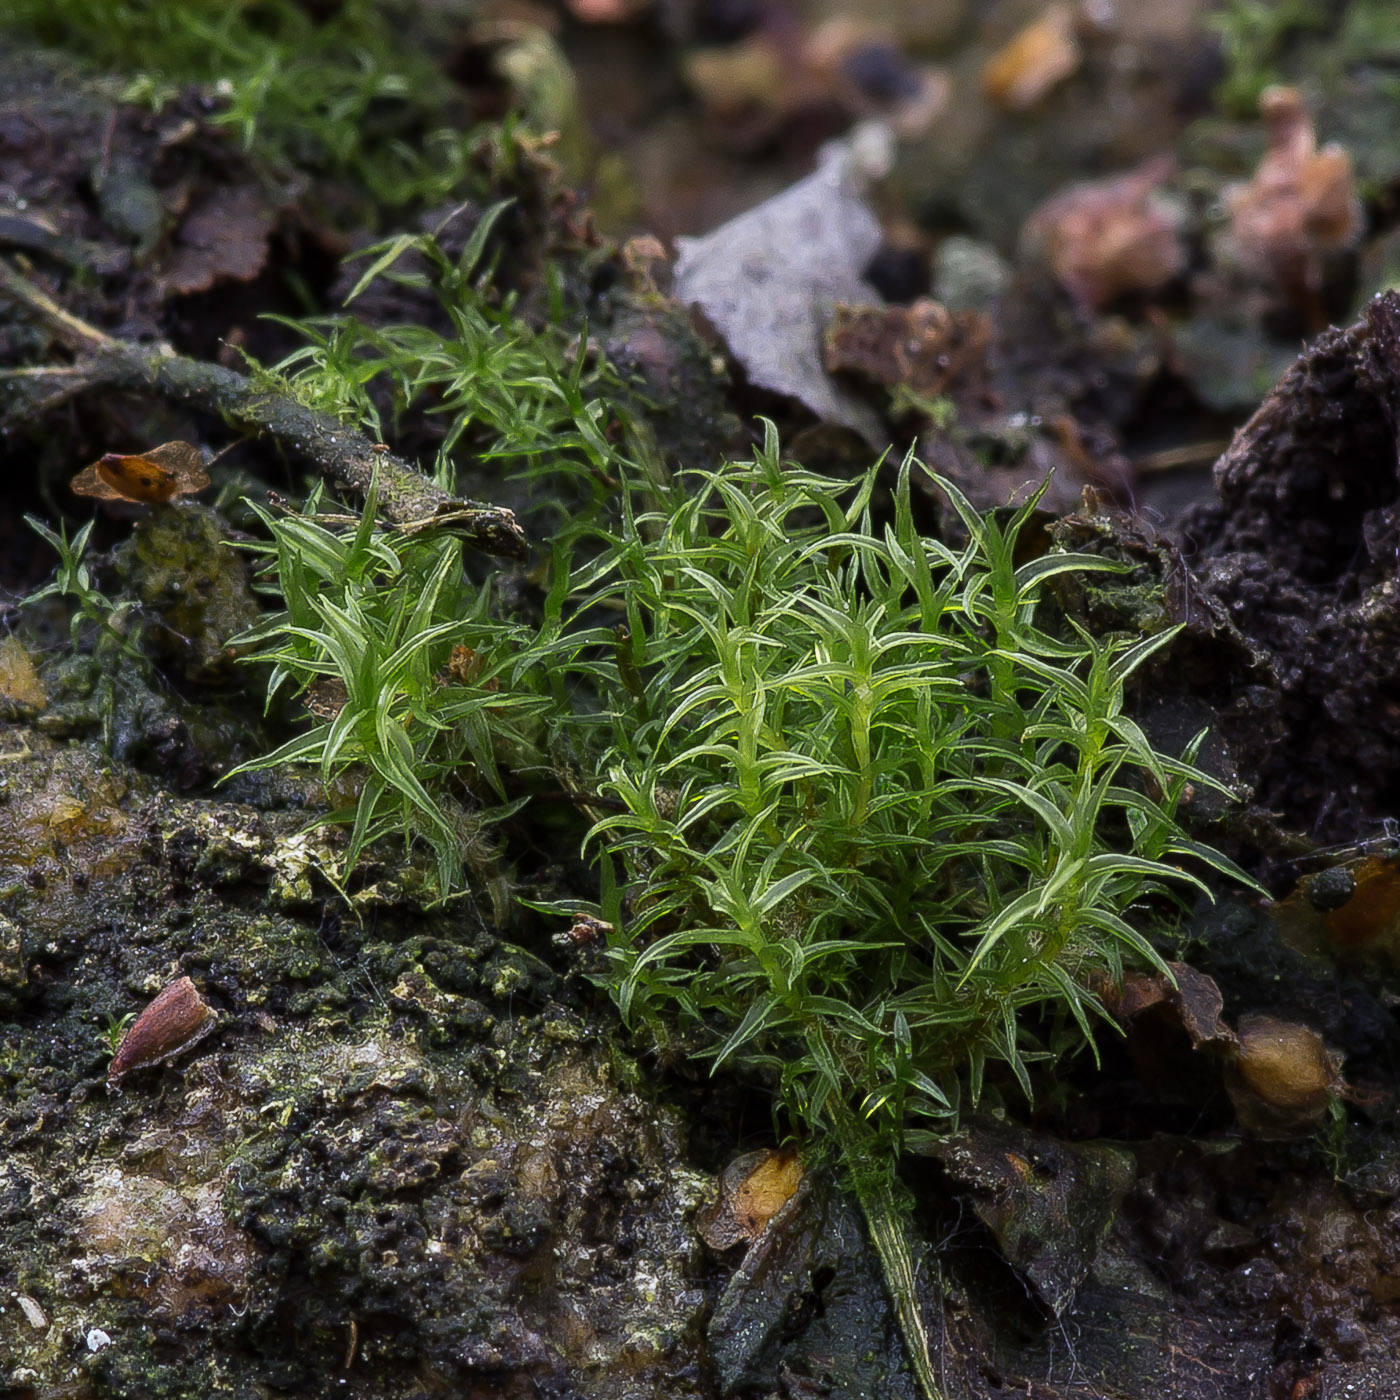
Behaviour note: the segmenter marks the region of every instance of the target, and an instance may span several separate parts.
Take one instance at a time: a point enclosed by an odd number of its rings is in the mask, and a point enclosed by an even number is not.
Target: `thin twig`
[[[0,259],[0,294],[30,309],[66,348],[79,353],[92,351],[112,343],[111,338],[88,323],[68,313],[43,291]]]
[[[1224,439],[1188,444],[1147,454],[1130,459],[1133,470],[1139,475],[1157,474],[1180,470],[1214,462],[1230,447],[1230,439]]]

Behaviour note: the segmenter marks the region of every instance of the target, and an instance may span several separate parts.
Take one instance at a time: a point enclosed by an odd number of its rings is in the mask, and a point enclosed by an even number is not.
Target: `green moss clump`
[[[345,0],[323,11],[287,0],[208,6],[177,0],[146,0],[139,4],[114,4],[109,0],[16,0],[6,7],[0,27],[60,48],[126,80],[126,98],[162,105],[190,82],[210,85],[222,104],[212,119],[269,160],[345,178],[381,204],[437,203],[459,188],[471,163],[470,115],[430,55],[446,43],[448,16],[420,6],[376,0]]]
[[[228,639],[254,625],[260,613],[251,591],[245,558],[230,546],[222,523],[214,512],[195,504],[159,507],[135,526],[129,539],[116,550],[114,563],[128,598],[140,605],[145,615],[159,617],[164,651],[178,656],[187,675],[206,680],[226,669],[231,657],[227,651]]]

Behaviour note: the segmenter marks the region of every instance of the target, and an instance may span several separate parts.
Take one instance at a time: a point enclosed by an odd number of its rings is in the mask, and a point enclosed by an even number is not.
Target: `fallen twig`
[[[289,393],[223,367],[176,354],[166,346],[149,346],[113,338],[64,310],[44,292],[0,258],[0,295],[22,307],[78,358],[74,365],[0,371],[0,432],[80,394],[99,389],[156,394],[190,408],[215,415],[250,435],[267,433],[328,478],[364,495],[377,479],[380,511],[388,522],[405,530],[449,529],[487,553],[517,557],[526,555],[526,539],[511,510],[452,497],[412,466],[330,415],[307,407]]]

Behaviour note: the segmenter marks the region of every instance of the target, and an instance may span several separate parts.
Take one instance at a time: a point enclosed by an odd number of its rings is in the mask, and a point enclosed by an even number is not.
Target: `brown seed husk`
[[[217,1014],[202,997],[190,978],[185,976],[167,985],[144,1010],[124,1036],[110,1065],[107,1080],[110,1089],[130,1072],[163,1063],[183,1053],[212,1031],[218,1020]]]
[[[1307,1026],[1262,1015],[1243,1016],[1238,1029],[1239,1050],[1235,1060],[1226,1068],[1225,1084],[1242,1126],[1258,1137],[1275,1140],[1304,1135],[1315,1127],[1343,1086],[1337,1062],[1319,1035]]]

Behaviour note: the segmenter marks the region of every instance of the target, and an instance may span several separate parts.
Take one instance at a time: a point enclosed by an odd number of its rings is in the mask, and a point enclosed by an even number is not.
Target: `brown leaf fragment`
[[[1124,978],[1120,989],[1103,993],[1105,1004],[1112,1015],[1125,1025],[1150,1008],[1159,1007],[1187,1033],[1193,1049],[1230,1049],[1235,1043],[1234,1035],[1222,1020],[1223,996],[1213,979],[1184,963],[1168,963],[1176,984],[1162,974],[1130,972]]]
[[[1184,269],[1187,259],[1173,212],[1160,201],[1159,189],[1175,170],[1174,159],[1164,156],[1150,160],[1134,169],[1111,178],[1075,184],[1042,204],[1029,217],[1021,234],[1021,251],[1028,260],[1044,262],[1059,283],[1083,309],[1100,312],[1125,295],[1156,292]]]
[[[245,186],[217,190],[196,206],[181,224],[176,236],[177,245],[165,268],[163,281],[167,290],[178,295],[205,291],[221,280],[250,281],[263,270],[269,251],[269,234],[274,220],[254,189]]]
[[[168,984],[143,1011],[124,1036],[109,1066],[107,1082],[110,1091],[127,1075],[136,1070],[161,1064],[182,1054],[210,1033],[217,1025],[218,1015],[202,997],[190,978],[185,975]]]
[[[615,931],[612,924],[585,914],[575,914],[566,936],[575,945],[586,945],[606,936]]]
[[[1224,191],[1230,229],[1225,251],[1246,272],[1261,281],[1273,283],[1303,310],[1315,310],[1326,324],[1325,314],[1315,305],[1322,281],[1324,256],[1356,246],[1364,220],[1349,153],[1335,142],[1318,149],[1313,126],[1299,91],[1276,85],[1260,95],[1260,114],[1268,130],[1269,146],[1253,177]]]
[[[931,399],[950,393],[977,391],[984,383],[992,330],[990,319],[978,311],[952,311],[933,299],[923,298],[908,306],[838,306],[825,335],[825,365],[831,373],[854,373],[891,389],[901,385],[921,398]]]
[[[447,664],[444,682],[467,686],[476,684],[488,661],[487,656],[471,647],[459,644],[454,646]]]
[[[711,1248],[722,1251],[741,1243],[751,1243],[759,1238],[770,1221],[795,1193],[805,1173],[796,1149],[788,1148],[783,1150],[765,1149],[739,1156],[721,1173],[719,1198],[697,1215],[697,1231]]]

